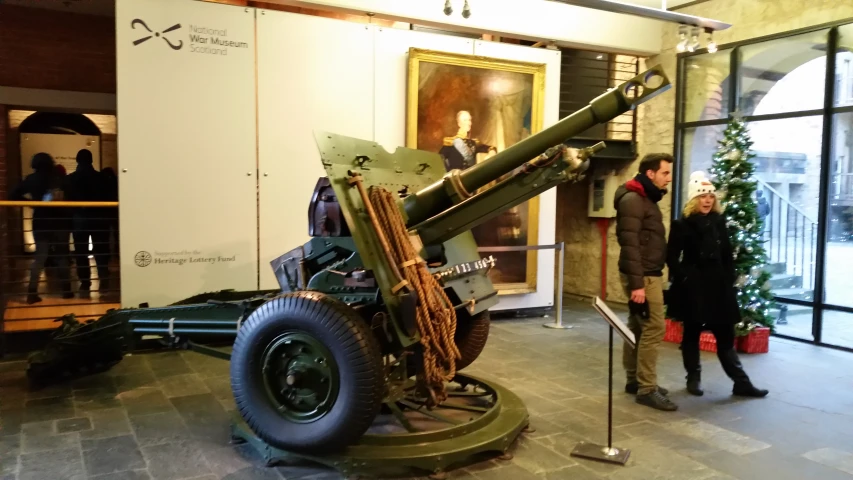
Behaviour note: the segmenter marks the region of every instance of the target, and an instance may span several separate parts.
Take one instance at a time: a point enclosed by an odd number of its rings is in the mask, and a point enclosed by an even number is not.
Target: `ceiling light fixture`
[[[694,52],[700,45],[699,40],[699,36],[702,30],[698,27],[693,27],[691,35],[690,41],[687,46],[687,52]]]
[[[713,33],[714,31],[711,29],[705,29],[706,33],[708,34],[708,38],[707,49],[709,53],[715,53],[717,50],[717,45],[715,41],[714,42]]]
[[[687,37],[688,27],[689,26],[681,24],[683,25],[679,25],[678,31],[679,41],[676,46],[676,50],[679,52],[683,52],[687,50],[687,45],[688,41]]]

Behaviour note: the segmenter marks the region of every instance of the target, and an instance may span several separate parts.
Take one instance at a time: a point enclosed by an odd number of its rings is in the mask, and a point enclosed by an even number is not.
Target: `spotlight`
[[[699,36],[701,31],[699,27],[693,27],[691,34],[690,42],[687,45],[687,51],[694,52],[696,48],[700,46],[699,41]]]
[[[446,0],[443,12],[444,10],[445,15],[450,16],[453,12],[452,6],[450,2],[450,0]]]
[[[678,29],[679,41],[676,46],[677,52],[684,52],[687,47],[687,25],[681,24]]]
[[[707,49],[709,53],[715,53],[717,50],[717,45],[713,37],[713,30],[711,29],[706,29],[706,31],[708,35],[708,40]]]
[[[469,0],[465,0],[464,7],[463,6],[462,16],[466,19],[470,17],[471,13],[470,7],[468,1]]]

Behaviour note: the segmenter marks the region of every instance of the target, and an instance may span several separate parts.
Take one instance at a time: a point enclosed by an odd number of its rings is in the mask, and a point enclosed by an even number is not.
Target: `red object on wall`
[[[4,45],[0,54],[0,86],[11,87],[107,93],[116,93],[116,42],[114,17],[77,14],[45,9],[6,5],[0,5],[0,16],[2,23],[0,30],[0,45]]]
[[[600,297],[602,300],[606,300],[607,294],[607,235],[609,224],[609,219],[605,218],[598,219],[599,230],[601,234],[602,245],[601,250],[601,290]]]
[[[750,354],[763,353],[767,353],[769,350],[769,339],[770,329],[766,327],[756,327],[749,335],[738,337],[736,339],[736,348],[738,352]]]

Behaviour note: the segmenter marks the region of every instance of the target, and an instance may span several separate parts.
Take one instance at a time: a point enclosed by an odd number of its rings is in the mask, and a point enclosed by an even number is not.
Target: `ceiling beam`
[[[598,10],[631,15],[668,22],[696,26],[717,31],[728,29],[733,25],[717,20],[674,12],[666,10],[653,8],[640,5],[623,3],[611,0],[550,0],[556,2]]]

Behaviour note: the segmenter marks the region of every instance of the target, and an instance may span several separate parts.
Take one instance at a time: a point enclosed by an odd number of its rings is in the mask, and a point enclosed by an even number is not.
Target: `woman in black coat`
[[[683,322],[682,356],[687,375],[687,389],[691,394],[702,395],[699,338],[703,330],[710,330],[716,338],[718,358],[726,374],[734,381],[733,394],[741,396],[764,397],[769,391],[755,388],[743,369],[734,346],[735,336],[735,324],[740,322],[740,309],[738,304],[732,250],[726,225],[714,186],[704,176],[703,172],[695,172],[691,176],[688,188],[687,202],[681,218],[672,222],[668,243],[667,262],[672,282],[669,293],[669,316]]]

